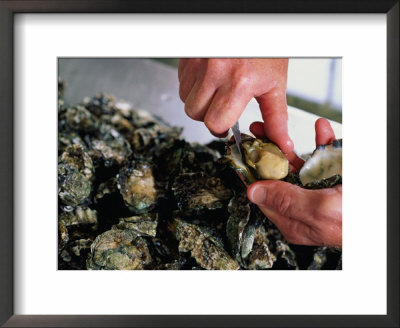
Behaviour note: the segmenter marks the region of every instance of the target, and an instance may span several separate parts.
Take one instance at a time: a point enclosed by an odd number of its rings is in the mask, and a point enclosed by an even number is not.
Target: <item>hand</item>
[[[268,138],[277,144],[285,154],[293,151],[293,144],[288,134],[287,122],[288,118],[286,99],[286,90],[288,59],[217,59],[181,59],[179,64],[178,75],[180,86],[179,94],[181,99],[185,104],[185,113],[194,120],[203,121],[212,134],[218,137],[224,137],[240,116],[251,99],[255,97],[259,104],[264,122],[264,132]]]
[[[249,200],[258,205],[261,211],[277,226],[288,242],[295,244],[321,246],[342,246],[342,184],[332,188],[313,190],[304,189],[286,182],[273,180],[265,180],[251,184],[248,189],[247,193]],[[316,138],[316,145],[331,143],[335,138],[334,133],[328,121],[321,118],[315,122]],[[261,137],[262,127],[262,122],[256,122],[251,125],[250,129],[257,137]],[[294,153],[295,158],[293,167],[298,167],[300,163]]]

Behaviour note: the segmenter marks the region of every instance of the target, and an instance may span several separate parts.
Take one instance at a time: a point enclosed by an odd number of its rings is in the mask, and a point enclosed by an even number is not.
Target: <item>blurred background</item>
[[[64,99],[67,104],[75,104],[80,102],[86,97],[91,97],[101,92],[114,94],[117,99],[123,99],[132,103],[134,108],[143,109],[159,116],[172,125],[184,127],[183,136],[187,141],[205,143],[215,139],[202,122],[193,121],[184,113],[184,105],[179,97],[179,86],[177,70],[179,59],[171,58],[58,58],[58,77],[66,83]],[[301,155],[312,151],[315,147],[315,139],[314,124],[318,117],[324,117],[330,120],[337,138],[341,138],[342,106],[341,84],[342,80],[342,68],[341,59],[333,58],[297,58],[289,60],[287,94],[289,121],[289,134],[295,144],[295,151]],[[241,131],[247,133],[250,123],[262,120],[257,102],[253,99],[246,108],[239,121]]]

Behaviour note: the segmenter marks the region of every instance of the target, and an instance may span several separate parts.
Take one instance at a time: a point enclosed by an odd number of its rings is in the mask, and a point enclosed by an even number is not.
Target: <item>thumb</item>
[[[322,202],[324,198],[322,194],[317,190],[308,190],[286,182],[273,180],[266,180],[256,182],[249,186],[247,193],[249,200],[259,206],[273,211],[283,216],[292,218],[303,222],[307,224],[311,224],[315,215],[315,209],[318,208],[318,204]]]

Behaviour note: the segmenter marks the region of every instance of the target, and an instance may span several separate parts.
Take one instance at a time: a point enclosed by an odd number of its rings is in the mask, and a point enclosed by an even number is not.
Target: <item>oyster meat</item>
[[[242,175],[247,183],[252,183],[258,180],[273,179],[277,180],[285,178],[289,172],[289,162],[286,157],[281,151],[278,146],[266,139],[264,140],[254,138],[248,135],[242,134],[242,145],[241,143],[242,157],[239,152],[235,143],[233,142],[228,143],[227,149],[225,157],[227,162],[238,172]]]

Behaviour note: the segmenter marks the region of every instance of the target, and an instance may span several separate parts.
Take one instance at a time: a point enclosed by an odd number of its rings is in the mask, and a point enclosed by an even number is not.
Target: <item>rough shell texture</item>
[[[191,254],[202,268],[212,270],[235,270],[239,268],[239,266],[228,254],[221,246],[220,244],[209,235],[205,233],[197,226],[175,218],[174,225],[174,229],[176,236],[179,241],[179,252],[191,252]]]
[[[79,144],[74,144],[67,147],[60,157],[59,161],[68,165],[74,167],[79,170],[79,172],[85,176],[88,181],[92,180],[94,173],[94,168],[93,163],[91,158],[83,146]]]
[[[128,166],[121,169],[117,178],[118,183],[118,187],[125,202],[131,211],[138,214],[149,211],[156,205],[157,199],[157,192],[152,167],[150,163],[139,161],[134,161]]]
[[[66,205],[72,206],[76,206],[82,203],[87,199],[90,194],[91,190],[91,184],[89,180],[74,166],[66,164],[58,164],[58,186],[59,196],[62,202]]]
[[[105,232],[102,234],[96,237],[91,247],[91,253],[87,263],[88,269],[126,270],[131,270],[146,269],[152,264],[152,260],[146,240],[139,236],[133,231],[128,229],[124,230],[114,229]]]
[[[197,173],[185,173],[178,176],[172,186],[172,190],[174,193],[179,209],[186,215],[195,215],[200,213],[205,210],[212,210],[222,208],[229,200],[232,196],[232,192],[223,183],[221,179],[215,177],[211,177],[204,173],[199,172]]]
[[[105,166],[109,167],[115,164],[120,165],[126,163],[132,153],[131,147],[128,141],[116,130],[106,125],[102,125],[100,129],[100,133],[99,138],[93,138],[90,143],[91,147],[91,154],[97,163],[101,158],[103,161]]]
[[[124,230],[127,229],[135,231],[138,234],[142,236],[149,236],[156,237],[156,230],[158,222],[158,214],[156,213],[154,214],[143,214],[139,216],[134,216],[125,218],[121,218],[118,224],[117,224],[112,228]]]

